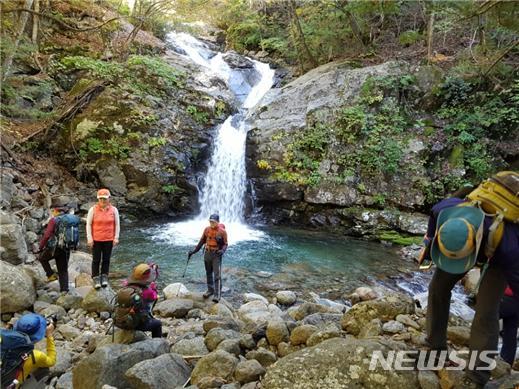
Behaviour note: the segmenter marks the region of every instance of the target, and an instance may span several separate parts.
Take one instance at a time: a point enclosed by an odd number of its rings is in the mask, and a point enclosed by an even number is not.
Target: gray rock
[[[235,369],[239,359],[223,350],[216,350],[200,359],[196,365],[191,375],[191,384],[197,385],[203,379],[207,377],[218,377],[228,381],[232,378]]]
[[[225,330],[221,328],[214,328],[209,331],[206,336],[204,340],[205,344],[210,352],[211,351],[215,350],[219,344],[223,341],[227,339],[240,339],[240,335],[238,332],[231,330]]]
[[[324,328],[331,324],[335,325],[339,330],[341,327],[341,320],[343,316],[342,314],[328,313],[315,313],[317,314],[312,314],[305,317],[302,321],[303,324],[307,324],[314,325],[320,328]]]
[[[72,371],[68,371],[59,377],[55,387],[57,389],[73,389],[72,375]]]
[[[209,351],[206,346],[204,342],[204,338],[199,336],[191,339],[183,339],[175,343],[171,348],[171,352],[179,354],[184,356],[201,355],[205,355],[209,353]]]
[[[61,306],[67,310],[74,308],[79,308],[82,304],[83,298],[78,292],[73,289],[70,289],[68,293],[64,295],[60,296],[56,302],[56,304]]]
[[[285,322],[278,320],[272,320],[274,321],[269,321],[267,326],[266,333],[266,337],[269,343],[270,344],[275,346],[282,342],[286,342],[289,338],[289,332]]]
[[[326,306],[314,303],[305,302],[294,310],[288,313],[292,318],[297,321],[302,320],[307,316],[317,313],[341,313],[342,311]]]
[[[293,388],[344,388],[361,387],[369,389],[376,389],[384,387],[406,389],[414,389],[419,387],[416,371],[407,371],[385,370],[379,363],[372,372],[369,366],[373,352],[379,350],[386,354],[394,345],[388,345],[381,341],[359,340],[351,338],[329,339],[313,347],[306,348],[288,355],[269,368],[262,382],[262,386],[270,389]]]
[[[149,359],[138,363],[126,371],[125,375],[127,380],[133,388],[150,389],[159,389],[179,386],[183,386],[190,376],[192,370],[179,354],[167,353],[159,356],[153,359]]]
[[[243,350],[250,350],[255,348],[256,346],[256,344],[252,335],[250,334],[242,334],[240,338],[240,345]]]
[[[455,344],[464,346],[468,346],[470,337],[470,328],[462,326],[449,326],[447,330],[447,338],[452,342]]]
[[[276,294],[276,298],[278,303],[284,305],[291,305],[295,303],[297,298],[295,293],[291,291],[278,291]]]
[[[67,350],[60,348],[56,348],[56,355],[57,357],[55,366],[50,367],[50,376],[59,376],[63,374],[69,370],[72,365],[72,354]]]
[[[325,340],[333,338],[340,337],[340,332],[334,325],[330,325],[327,329],[322,330],[312,333],[310,337],[306,340],[306,345],[310,347],[318,344],[324,341]]]
[[[272,352],[261,347],[260,347],[256,350],[249,351],[246,355],[245,354],[246,359],[254,359],[258,361],[262,366],[266,368],[271,365],[277,360],[276,355]]]
[[[16,191],[16,188],[13,182],[13,176],[3,171],[0,178],[0,205],[3,207],[7,207],[10,205],[13,195]]]
[[[216,328],[228,329],[236,331],[240,331],[240,327],[241,327],[239,322],[229,317],[210,316],[205,319],[203,324],[203,328],[205,332],[209,332],[211,329]]]
[[[403,324],[397,321],[393,320],[390,321],[383,324],[382,329],[385,332],[394,334],[397,333],[402,332],[405,328]]]
[[[21,225],[17,217],[5,211],[0,210],[0,219],[2,227],[0,230],[0,239],[3,249],[0,253],[1,260],[14,265],[20,264],[24,262],[28,254],[26,241],[25,241]]]
[[[259,380],[262,375],[267,371],[265,369],[257,360],[254,359],[250,360],[239,362],[234,373],[235,379],[241,383],[246,383],[255,381]]]
[[[261,323],[265,323],[271,320],[278,318],[279,316],[270,312],[268,305],[260,301],[256,300],[245,304],[240,307],[238,311],[238,315],[245,324],[252,325],[256,325]]]
[[[125,375],[127,370],[139,362],[156,357],[169,352],[169,343],[164,339],[149,339],[129,345],[115,344],[110,344],[96,349],[94,353],[80,361],[73,369],[73,387],[76,389],[84,389],[101,388],[103,384],[124,388],[131,387]]]
[[[97,173],[102,186],[109,189],[113,195],[126,195],[128,191],[126,186],[127,184],[126,178],[123,172],[119,167],[116,161],[110,158],[104,158],[97,161],[95,167]]]
[[[437,376],[433,371],[427,370],[420,370],[418,373],[418,379],[420,386],[421,389],[440,389],[440,387],[439,380]]]
[[[361,328],[357,338],[362,338],[360,339],[367,338],[378,337],[382,332],[382,323],[380,319],[377,318],[372,320]]]
[[[409,327],[411,327],[418,330],[421,328],[419,324],[415,321],[408,315],[404,315],[400,314],[396,316],[396,320],[401,323]]]
[[[88,312],[92,312],[111,311],[113,307],[112,306],[113,300],[114,302],[115,293],[109,285],[108,287],[99,289],[91,289],[85,297],[82,302],[81,306],[84,310]]]
[[[193,309],[193,301],[189,299],[168,299],[156,305],[155,310],[163,316],[167,317],[182,318],[186,316],[189,310]]]
[[[3,313],[13,312],[17,312],[31,307],[36,298],[36,293],[34,288],[33,281],[29,275],[20,267],[2,261],[0,268],[0,304]],[[2,231],[5,226],[2,226]],[[3,239],[1,244],[4,244]]]
[[[318,327],[311,325],[302,325],[297,327],[291,332],[290,337],[290,343],[293,345],[304,345],[310,337],[313,334],[318,331]]]
[[[223,350],[238,357],[241,353],[240,340],[238,339],[226,339],[219,343],[217,347],[217,350]]]
[[[81,331],[75,327],[72,326],[68,324],[62,324],[58,326],[57,331],[58,332],[67,340],[72,340],[79,336],[81,333]]]

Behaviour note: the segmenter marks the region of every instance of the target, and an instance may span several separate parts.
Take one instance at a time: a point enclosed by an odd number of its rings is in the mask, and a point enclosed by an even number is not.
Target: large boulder
[[[208,354],[209,352],[204,342],[204,338],[200,336],[189,339],[183,339],[175,343],[171,348],[171,352],[182,355],[183,356],[204,355]]]
[[[220,328],[214,328],[209,331],[206,336],[204,341],[207,348],[211,351],[215,350],[219,344],[225,340],[230,339],[240,339],[240,334],[233,330],[227,330]]]
[[[379,318],[383,320],[394,320],[398,314],[409,314],[414,313],[415,306],[413,299],[409,296],[398,293],[394,293],[379,299],[362,302],[353,306],[349,311],[345,313],[341,321],[342,329],[354,335],[358,335],[363,327],[364,327],[374,319]]]
[[[259,300],[255,300],[242,305],[238,310],[238,315],[241,320],[247,325],[257,325],[261,323],[266,323],[270,320],[279,319],[279,314],[273,310],[270,306]]]
[[[223,350],[217,350],[200,359],[193,370],[191,377],[191,383],[196,386],[201,380],[207,377],[218,377],[228,381],[232,378],[236,367],[238,363],[238,359],[233,355]]]
[[[266,371],[264,367],[256,360],[252,359],[252,360],[243,361],[238,364],[235,371],[234,376],[236,380],[242,384],[259,380],[259,379]]]
[[[293,310],[289,310],[289,314],[293,319],[297,321],[302,320],[307,316],[317,313],[341,313],[342,311],[340,309],[310,302],[306,302]]]
[[[115,293],[109,285],[108,287],[99,289],[91,289],[85,297],[81,303],[81,307],[88,312],[94,312],[111,311],[113,307]]]
[[[169,352],[169,343],[164,339],[151,339],[135,343],[130,345],[112,344],[99,348],[89,356],[81,360],[73,369],[73,387],[76,389],[101,389],[105,383],[116,387],[132,387],[125,374],[125,372],[139,362],[150,359]]]
[[[180,298],[184,298],[189,296],[190,295],[190,291],[186,288],[184,284],[180,283],[174,283],[167,285],[163,290],[166,299]]]
[[[393,348],[381,341],[359,340],[353,338],[328,339],[313,347],[306,348],[288,355],[269,368],[262,382],[263,387],[271,389],[283,389],[289,387],[294,389],[321,388],[346,388],[360,387],[368,389],[388,388],[413,389],[419,387],[417,373],[413,371],[399,371],[391,369],[385,370],[379,362],[372,371],[369,367],[373,353],[381,351],[385,355]]]
[[[82,273],[91,274],[92,262],[92,255],[88,253],[79,251],[71,251],[68,267],[70,273],[77,273],[78,275]]]
[[[2,313],[22,311],[22,310],[30,308],[34,303],[36,299],[36,294],[32,278],[24,271],[22,267],[15,266],[9,263],[1,261],[0,266],[0,305]]]
[[[186,316],[189,310],[193,309],[193,301],[189,299],[168,299],[156,305],[155,310],[163,316],[167,317],[182,318]]]
[[[102,186],[109,189],[114,195],[127,195],[127,181],[123,171],[119,166],[116,161],[110,158],[102,158],[97,161],[95,165],[95,169],[96,171]]]
[[[149,359],[138,363],[129,369],[125,374],[126,378],[129,383],[131,388],[140,389],[159,389],[171,387],[183,386],[189,378],[191,373],[191,369],[181,356],[177,354],[170,353],[159,356],[153,359]]]
[[[278,291],[276,294],[276,298],[278,303],[284,305],[291,305],[295,303],[297,298],[295,293],[291,291]]]
[[[21,223],[18,217],[12,214],[2,210],[0,210],[0,239],[1,245],[0,256],[1,260],[15,265],[23,263],[28,254],[26,242],[24,238]]]

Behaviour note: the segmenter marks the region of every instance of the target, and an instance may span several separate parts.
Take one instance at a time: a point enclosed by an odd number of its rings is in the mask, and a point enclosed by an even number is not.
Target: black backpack
[[[35,364],[35,359],[33,351],[35,346],[27,334],[18,331],[1,329],[0,334],[1,362],[1,389],[11,387],[15,379],[23,369],[23,364],[27,358],[31,357]]]
[[[78,246],[79,242],[79,231],[80,219],[78,216],[71,214],[65,214],[56,217],[56,223],[54,232],[55,240],[55,246],[61,249],[68,250],[76,250]]]

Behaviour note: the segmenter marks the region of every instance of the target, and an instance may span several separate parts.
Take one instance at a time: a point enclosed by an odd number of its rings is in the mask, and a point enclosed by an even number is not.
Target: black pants
[[[49,261],[53,259],[54,257],[54,250],[51,248],[46,247],[43,250],[40,254],[38,258],[38,259],[42,266],[45,272],[47,277],[49,277],[54,274],[54,272],[51,267]]]
[[[150,317],[148,320],[141,324],[136,328],[137,330],[146,331],[151,331],[152,335],[152,338],[158,338],[162,337],[162,324],[160,320],[153,318]]]
[[[69,291],[68,268],[68,264],[70,256],[70,250],[64,250],[57,247],[54,252],[54,256],[58,273],[58,277],[60,286],[60,291]]]
[[[487,350],[497,352],[487,357],[494,357],[497,353],[499,330],[499,307],[506,284],[501,268],[491,266],[486,271],[481,282],[476,302],[475,315],[472,323],[469,344],[469,350],[479,352]],[[433,350],[447,350],[447,328],[450,308],[451,292],[455,285],[465,274],[450,274],[437,268],[434,274],[429,287],[426,327],[428,343]],[[478,354],[474,368],[466,371],[466,375],[473,381],[483,386],[490,379],[490,370],[478,370],[478,368],[490,366],[489,364],[481,360]]]
[[[503,342],[500,356],[511,365],[514,363],[517,346],[517,334],[519,322],[519,300],[514,297],[509,296],[505,296],[501,302],[499,315],[503,322],[503,329],[502,334]]]
[[[204,262],[206,273],[207,283],[207,287],[208,291],[213,292],[216,298],[220,299],[221,295],[222,284],[221,279],[221,267],[222,255],[218,254],[214,251],[210,251],[206,250],[204,254]]]
[[[110,259],[113,246],[113,241],[94,241],[93,246],[92,278],[93,277],[99,276],[99,268],[101,262],[101,274],[108,275],[109,271]]]

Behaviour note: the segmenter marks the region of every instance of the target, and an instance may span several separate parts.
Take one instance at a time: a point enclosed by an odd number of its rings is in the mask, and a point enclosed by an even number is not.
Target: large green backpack
[[[135,330],[145,319],[145,315],[142,309],[143,307],[142,290],[139,286],[129,285],[122,288],[117,292],[115,304],[114,325],[119,328],[127,330]]]

